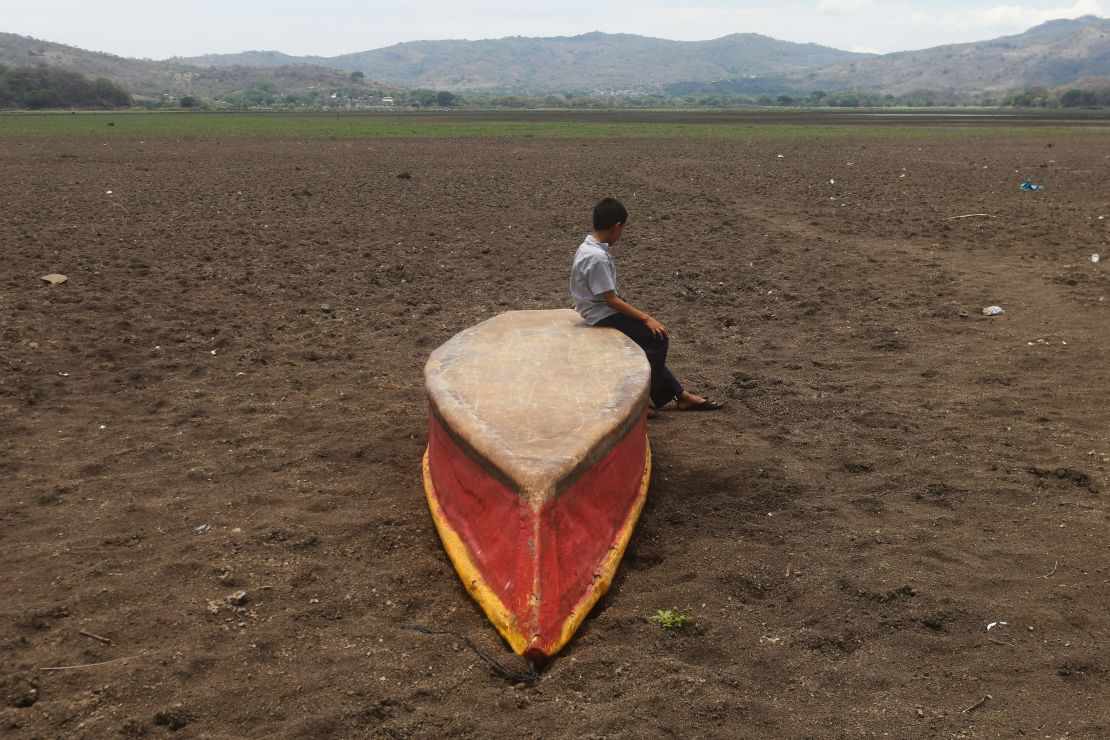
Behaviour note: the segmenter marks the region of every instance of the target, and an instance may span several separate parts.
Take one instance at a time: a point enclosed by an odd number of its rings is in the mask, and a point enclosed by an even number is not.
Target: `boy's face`
[[[623,230],[626,224],[622,222],[618,222],[613,226],[609,236],[609,242],[610,246],[614,245],[619,240],[623,234]]]

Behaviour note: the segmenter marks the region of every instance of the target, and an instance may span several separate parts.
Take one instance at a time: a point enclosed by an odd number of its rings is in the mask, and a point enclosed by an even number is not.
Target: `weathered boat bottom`
[[[428,448],[423,461],[424,486],[431,514],[445,548],[466,588],[513,650],[538,663],[556,654],[571,639],[597,601],[607,592],[645,502],[650,478],[650,450],[647,441],[645,419],[641,419],[608,453],[565,492],[547,501],[534,505],[496,478],[460,448],[432,414]]]

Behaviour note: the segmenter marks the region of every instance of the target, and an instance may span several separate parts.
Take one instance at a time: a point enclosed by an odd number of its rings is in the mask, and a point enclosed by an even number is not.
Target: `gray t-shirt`
[[[599,321],[618,312],[607,305],[602,294],[611,290],[616,291],[616,269],[609,252],[609,245],[598,240],[591,234],[586,236],[576,252],[572,266],[570,278],[570,291],[575,303],[575,309],[589,325],[594,325]]]

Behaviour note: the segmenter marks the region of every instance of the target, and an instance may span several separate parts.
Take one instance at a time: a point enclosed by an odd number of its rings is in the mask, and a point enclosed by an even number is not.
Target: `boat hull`
[[[598,460],[565,481],[549,497],[530,497],[479,457],[442,420],[432,408],[429,425],[429,442],[423,464],[425,490],[431,514],[446,550],[466,588],[513,650],[537,662],[552,657],[569,642],[591,609],[608,590],[645,501],[650,478],[651,455],[646,432],[646,413],[631,424],[619,439],[612,440]]]

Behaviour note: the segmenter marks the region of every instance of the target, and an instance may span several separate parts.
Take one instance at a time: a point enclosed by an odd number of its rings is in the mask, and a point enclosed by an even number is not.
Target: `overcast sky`
[[[733,33],[753,32],[792,42],[811,42],[847,50],[888,52],[987,39],[1020,32],[1047,20],[1091,14],[1105,17],[1110,0],[754,0],[749,3],[725,0],[629,0],[605,3],[597,0],[479,0],[468,2],[453,0],[370,1],[344,0],[0,0],[0,30],[124,56],[155,58],[264,49],[292,54],[329,56],[384,47],[402,41],[455,38],[476,39],[510,36],[569,36],[591,31],[620,32],[683,40],[705,40]]]

